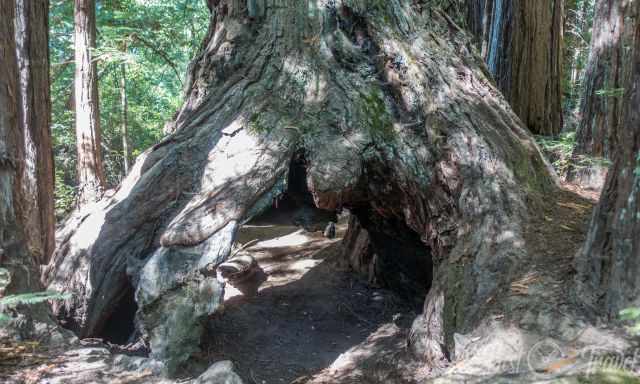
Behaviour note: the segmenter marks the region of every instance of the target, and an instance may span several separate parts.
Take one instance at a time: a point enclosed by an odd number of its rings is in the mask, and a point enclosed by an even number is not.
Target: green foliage
[[[571,126],[575,126],[579,118],[578,111],[583,90],[582,82],[588,59],[591,36],[591,29],[593,21],[595,6],[595,0],[566,0],[565,5],[565,16],[563,77],[561,81],[563,92],[565,119],[565,125]]]
[[[568,132],[557,137],[541,136],[536,136],[536,140],[540,147],[550,160],[553,166],[558,173],[562,175],[571,167],[576,169],[579,168],[592,166],[596,164],[605,166],[610,165],[610,161],[606,159],[593,157],[584,155],[577,156],[573,156],[573,151],[576,144],[576,132]]]
[[[94,53],[97,61],[104,163],[108,183],[112,186],[118,183],[123,176],[122,122],[123,118],[120,96],[122,72],[122,64],[126,69],[126,87],[128,102],[128,138],[133,158],[161,139],[164,123],[170,121],[182,102],[183,77],[186,73],[189,61],[195,55],[207,29],[209,13],[203,0],[97,0],[96,5],[97,33],[97,47]],[[56,208],[59,215],[63,215],[72,207],[75,196],[76,175],[75,138],[73,104],[73,1],[63,0],[52,0],[50,4],[50,57],[51,63],[52,129],[56,167]]]
[[[630,333],[637,335],[640,334],[640,308],[628,308],[620,311],[620,317],[622,320],[631,322],[632,324],[628,329]]]
[[[541,136],[536,136],[536,140],[543,151],[548,157],[559,174],[564,174],[568,169],[571,164],[571,158],[573,150],[575,146],[575,140],[576,136],[575,132],[568,132],[557,137]]]
[[[69,294],[63,294],[53,291],[43,291],[41,292],[34,292],[19,294],[5,296],[0,299],[0,324],[10,320],[10,319],[4,312],[9,309],[13,309],[21,305],[32,305],[51,300],[65,300],[71,297]],[[3,291],[7,288],[11,281],[11,276],[9,271],[4,268],[0,268],[0,291]]]
[[[6,296],[0,299],[0,308],[3,309],[14,308],[19,305],[31,305],[36,304],[50,300],[65,300],[71,297],[69,294],[63,294],[53,291],[43,291],[41,292],[36,292],[13,295]]]
[[[613,89],[601,89],[596,91],[595,94],[601,97],[605,97],[620,98],[624,96],[624,88],[615,88]]]

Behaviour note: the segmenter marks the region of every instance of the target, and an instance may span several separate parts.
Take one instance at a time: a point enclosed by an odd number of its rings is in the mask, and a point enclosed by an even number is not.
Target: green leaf
[[[37,292],[12,295],[7,296],[0,299],[0,308],[13,308],[17,306],[22,304],[27,305],[31,305],[43,302],[50,300],[65,300],[70,298],[72,296],[69,294],[62,294],[58,292],[52,291],[44,291],[40,292]]]
[[[640,318],[640,308],[628,308],[621,311],[620,312],[620,316],[622,320],[634,320]]]

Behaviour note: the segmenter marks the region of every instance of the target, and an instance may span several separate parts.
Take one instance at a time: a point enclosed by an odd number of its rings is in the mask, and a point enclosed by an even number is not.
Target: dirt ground
[[[324,238],[321,231],[308,232],[291,225],[287,220],[295,215],[279,214],[257,221],[261,225],[248,225],[240,230],[239,241],[261,240],[249,249],[265,273],[253,279],[253,287],[247,289],[245,281],[241,290],[229,287],[225,296],[225,311],[210,320],[203,355],[199,358],[209,363],[221,360],[231,360],[235,362],[240,375],[249,383],[263,384],[322,382],[333,382],[335,374],[342,375],[346,372],[356,375],[341,382],[363,382],[362,371],[372,375],[375,369],[361,369],[379,363],[371,360],[388,360],[390,354],[398,361],[405,350],[406,336],[417,310],[398,297],[392,292],[367,285],[339,263],[341,237],[346,229],[346,221],[342,220],[338,226],[338,237],[331,240]]]

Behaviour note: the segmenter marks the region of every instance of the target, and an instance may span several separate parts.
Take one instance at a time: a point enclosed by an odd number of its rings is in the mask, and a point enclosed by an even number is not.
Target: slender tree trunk
[[[578,297],[598,313],[603,313],[615,319],[621,309],[640,306],[640,108],[640,30],[640,24],[636,19],[634,52],[631,64],[631,79],[625,86],[623,116],[619,130],[620,138],[614,154],[614,163],[608,174],[600,202],[593,216],[589,233],[582,250],[577,257],[578,274]],[[640,6],[637,1],[634,5],[636,12]]]
[[[475,34],[478,45],[497,84],[515,111],[533,134],[552,135],[559,133],[562,127],[562,94],[561,90],[563,37],[563,0],[539,1],[495,0],[468,0],[471,31]]]
[[[123,167],[125,176],[128,174],[129,170],[130,152],[129,148],[128,133],[128,103],[126,89],[126,63],[122,63],[121,66],[120,93],[121,98],[122,118],[122,123],[121,132],[122,136],[123,158]],[[125,45],[125,53],[126,51],[126,43]]]
[[[306,183],[317,207],[330,211],[349,207],[368,228],[373,245],[385,246],[398,228],[404,231],[406,249],[420,249],[406,265],[419,265],[421,270],[409,274],[432,281],[420,281],[416,289],[431,287],[411,344],[416,356],[438,363],[450,356],[454,333],[479,326],[486,314],[482,304],[501,292],[530,257],[524,245],[528,218],[527,202],[548,198],[555,189],[547,165],[530,135],[486,74],[486,67],[468,43],[468,36],[432,1],[425,0],[419,9],[413,0],[320,2],[295,0],[268,0],[254,3],[255,9],[242,0],[209,1],[212,11],[209,31],[187,75],[185,103],[176,118],[174,133],[139,157],[114,197],[102,199],[90,215],[77,210],[59,233],[62,240],[46,273],[50,288],[73,293],[73,299],[56,307],[57,313],[83,336],[98,336],[120,303],[135,301],[138,309],[134,321],[151,347],[151,357],[164,361],[172,372],[196,350],[203,330],[201,321],[218,310],[222,287],[211,271],[229,255],[240,224],[271,206],[273,200],[287,189],[289,170],[295,153],[305,153]]]
[[[23,208],[23,221],[29,230],[25,233],[28,247],[41,265],[47,263],[55,245],[55,223],[53,194],[54,180],[52,144],[50,128],[51,114],[51,104],[49,90],[48,20],[49,4],[48,0],[17,0],[16,44],[20,75],[21,114],[24,136],[24,156],[22,182],[23,188],[20,195]]]
[[[93,50],[96,46],[96,29],[95,6],[94,0],[75,0],[74,16],[75,28],[75,60],[76,64],[74,81],[75,88],[77,165],[79,195],[78,200],[80,206],[98,199],[105,187],[105,183],[101,151],[101,134],[99,112],[99,103],[97,77],[97,65],[93,58]]]
[[[589,58],[583,83],[583,93],[580,109],[580,121],[576,136],[576,146],[573,153],[574,160],[578,165],[569,172],[568,179],[576,181],[583,185],[599,189],[602,185],[606,176],[606,166],[599,161],[594,162],[591,158],[602,159],[611,159],[618,145],[618,136],[623,105],[622,98],[629,57],[627,51],[633,37],[633,32],[629,25],[625,26],[634,12],[630,12],[629,0],[597,0],[596,5]]]
[[[37,275],[32,256],[26,245],[24,235],[24,224],[21,220],[24,216],[24,209],[21,205],[22,181],[21,173],[24,166],[24,156],[23,129],[20,117],[19,104],[20,94],[18,65],[17,65],[14,23],[15,19],[16,5],[14,0],[0,1],[0,71],[0,265],[4,268],[8,269],[11,275],[11,284],[5,293],[18,293],[27,292],[37,287]]]
[[[592,24],[586,21],[589,15],[589,10],[590,4],[589,0],[583,0],[582,6],[577,16],[577,33],[580,35],[574,38],[577,42],[575,49],[575,51],[571,65],[571,89],[575,89],[579,81],[581,71],[580,62],[583,55],[585,55],[585,39]]]

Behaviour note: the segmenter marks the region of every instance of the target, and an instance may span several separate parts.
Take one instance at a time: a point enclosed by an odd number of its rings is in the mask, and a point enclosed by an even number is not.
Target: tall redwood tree
[[[532,133],[543,135],[553,135],[559,133],[562,128],[562,92],[561,88],[563,45],[563,12],[564,0],[527,1],[513,0],[467,0],[468,10],[468,27],[475,37],[475,41],[489,68],[498,86],[515,111]]]
[[[105,182],[101,149],[101,133],[99,113],[99,104],[97,70],[97,64],[94,59],[93,52],[96,46],[96,31],[95,0],[75,0],[74,6],[75,42],[75,74],[74,81],[76,138],[77,154],[77,170],[79,194],[78,199],[80,205],[99,199],[105,187]]]
[[[20,195],[25,224],[29,230],[25,232],[28,248],[35,253],[37,261],[41,264],[47,263],[55,245],[55,225],[53,191],[54,187],[54,166],[50,126],[51,118],[51,103],[49,89],[48,18],[49,0],[17,0],[16,31],[17,54],[20,76],[20,109],[24,136],[23,141],[21,168],[23,189]]]
[[[636,21],[634,27],[633,55],[630,61],[630,80],[625,84],[625,95],[623,101],[623,114],[619,127],[619,140],[614,155],[614,162],[608,174],[600,202],[594,213],[587,239],[577,259],[578,270],[579,296],[584,302],[598,313],[604,313],[613,318],[617,317],[620,310],[631,306],[640,307],[640,107],[640,38],[640,23]],[[640,4],[635,2],[636,12]]]

